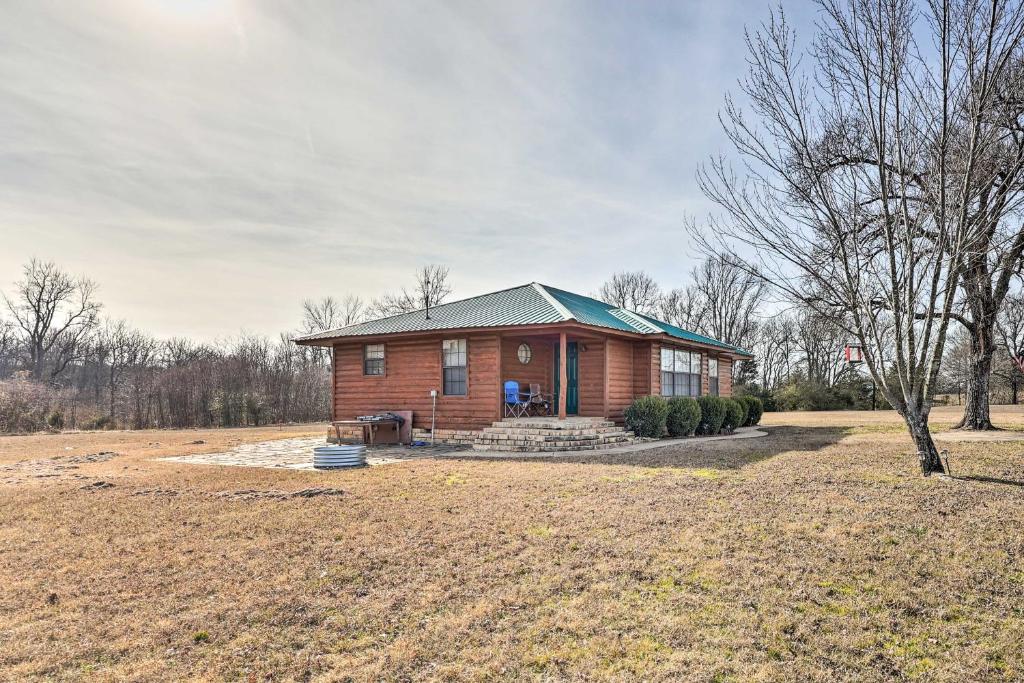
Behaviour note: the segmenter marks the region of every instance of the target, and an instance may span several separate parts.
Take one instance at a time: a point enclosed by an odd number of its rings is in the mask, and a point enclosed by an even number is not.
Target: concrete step
[[[605,450],[636,442],[635,435],[612,422],[597,417],[586,421],[575,420],[561,424],[552,429],[549,420],[533,421],[504,421],[479,431],[438,429],[433,432],[434,442],[455,444],[470,445],[477,451],[532,453]],[[431,434],[425,429],[415,428],[412,437],[417,440],[431,441]]]
[[[615,427],[596,430],[532,430],[487,428],[478,433],[478,436],[502,435],[520,437],[552,437],[561,438],[598,437],[619,434],[625,431],[622,427]]]
[[[549,434],[531,435],[488,433],[477,436],[476,441],[481,443],[498,442],[515,442],[525,444],[538,443],[556,443],[579,442],[595,443],[617,441],[634,437],[631,432],[620,431],[596,435],[575,435]]]
[[[492,423],[492,427],[509,428],[562,430],[581,429],[588,429],[602,427],[613,427],[616,423],[602,418],[573,418],[562,421],[555,418],[516,418],[502,420]]]
[[[539,447],[533,446],[505,445],[473,444],[473,450],[483,452],[541,453],[560,453],[598,451],[611,449],[631,443],[630,441],[619,443],[593,444],[582,445],[554,446]]]

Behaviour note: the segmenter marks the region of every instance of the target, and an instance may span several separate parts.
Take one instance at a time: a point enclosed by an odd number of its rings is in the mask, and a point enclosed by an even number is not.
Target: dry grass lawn
[[[323,432],[320,428],[83,434],[0,438],[0,678],[11,680],[689,680],[712,681],[1011,680],[1024,678],[1024,442],[950,444],[955,473],[976,479],[921,478],[908,440],[879,413],[769,415],[767,438],[541,462],[423,460],[331,474],[153,462],[153,456],[217,451],[232,443]],[[296,498],[276,494],[323,486],[343,489],[344,495]],[[997,419],[1024,425],[1024,414],[1014,412]]]

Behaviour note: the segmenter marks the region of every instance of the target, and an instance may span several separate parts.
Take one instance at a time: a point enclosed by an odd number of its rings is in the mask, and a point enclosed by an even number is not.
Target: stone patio
[[[162,458],[158,460],[190,464],[214,465],[303,470],[313,470],[312,457],[313,447],[327,445],[323,437],[307,437],[269,441],[240,445],[226,452]],[[440,444],[433,446],[414,447],[399,445],[379,445],[367,448],[367,463],[371,466],[385,465],[409,460],[447,455],[465,449],[464,446]]]
[[[240,445],[226,452],[161,458],[157,460],[190,464],[234,466],[278,469],[313,470],[312,453],[314,447],[327,444],[323,437],[307,437],[269,441]],[[426,458],[453,458],[489,460],[506,458],[511,459],[533,458],[548,459],[591,453],[593,449],[576,449],[558,452],[523,452],[492,450],[485,453],[473,451],[469,445],[439,443],[433,446],[378,445],[367,448],[367,462],[370,467]],[[611,446],[600,452],[608,455],[623,454],[671,446],[726,440],[749,439],[767,436],[767,432],[751,427],[738,429],[734,434],[709,437],[692,437],[677,439],[646,440]]]

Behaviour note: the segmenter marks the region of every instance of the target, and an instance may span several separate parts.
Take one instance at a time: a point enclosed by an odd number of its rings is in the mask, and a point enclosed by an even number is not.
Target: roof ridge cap
[[[657,322],[639,313],[621,307],[617,307],[612,309],[614,313],[620,313],[633,319],[643,325],[653,328],[661,333],[666,333],[666,330]]]
[[[532,285],[541,296],[551,305],[555,308],[555,310],[567,320],[576,320],[575,317],[568,308],[556,299],[551,293],[547,291],[546,286],[533,281]]]

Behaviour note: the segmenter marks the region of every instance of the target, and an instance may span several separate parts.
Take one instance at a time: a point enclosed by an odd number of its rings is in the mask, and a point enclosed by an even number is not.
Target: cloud
[[[109,310],[161,335],[190,334],[210,338],[246,329],[272,333],[295,324],[302,297],[353,292],[369,297],[405,282],[412,269],[425,262],[447,262],[460,296],[536,280],[589,292],[614,269],[647,268],[667,285],[679,284],[695,258],[680,227],[685,212],[700,214],[708,207],[692,181],[697,163],[724,146],[714,114],[742,69],[741,26],[767,11],[758,3],[385,3],[188,1],[186,13],[158,0],[127,0],[102,3],[30,3],[5,9],[0,28],[0,263],[1,287],[31,255],[52,258],[99,281]]]

